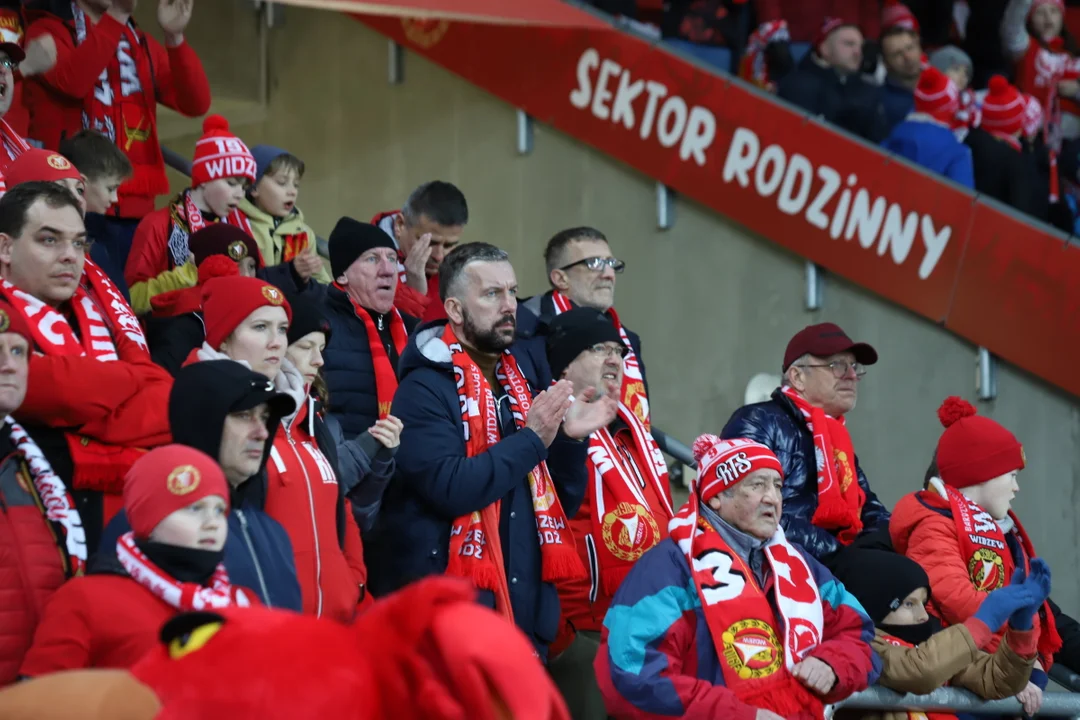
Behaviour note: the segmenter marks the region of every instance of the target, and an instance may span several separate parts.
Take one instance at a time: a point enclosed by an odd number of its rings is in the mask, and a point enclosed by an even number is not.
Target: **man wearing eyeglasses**
[[[623,380],[618,400],[631,409],[646,426],[651,426],[644,364],[641,358],[641,344],[638,335],[625,328],[613,306],[617,274],[621,274],[627,265],[613,255],[605,235],[593,227],[578,227],[560,231],[548,242],[544,255],[551,290],[543,295],[532,297],[519,305],[517,318],[520,343],[528,352],[545,384],[552,379],[542,337],[553,318],[577,306],[592,308],[609,316],[628,352],[623,360]]]
[[[556,582],[562,607],[561,632],[552,646],[550,670],[574,718],[603,720],[607,715],[592,666],[599,644],[604,618],[616,590],[639,557],[668,536],[668,524],[673,516],[666,461],[649,431],[633,411],[621,402],[614,421],[589,435],[586,496],[569,525],[588,576]],[[618,398],[622,389],[624,359],[629,351],[610,317],[592,308],[577,307],[555,317],[547,329],[547,357],[554,378],[570,380],[577,394],[593,389],[600,395]]]
[[[859,465],[844,418],[856,405],[858,385],[868,366],[877,362],[877,353],[869,344],[853,342],[841,328],[831,322],[806,327],[790,340],[783,361],[784,385],[776,390],[769,401],[742,407],[735,412],[722,431],[722,438],[750,438],[767,446],[780,458],[784,471],[782,524],[788,537],[828,566],[841,549],[852,544],[861,534],[887,527],[890,514],[871,490]]]

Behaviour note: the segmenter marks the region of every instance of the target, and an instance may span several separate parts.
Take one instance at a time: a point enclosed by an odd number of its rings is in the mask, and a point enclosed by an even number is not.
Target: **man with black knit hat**
[[[231,489],[231,508],[224,563],[232,582],[255,591],[266,606],[300,611],[302,606],[292,547],[285,529],[264,512],[266,489],[265,466],[270,454],[275,433],[283,418],[295,410],[295,401],[287,394],[278,392],[268,378],[233,360],[209,360],[191,364],[178,372],[169,399],[169,419],[174,442],[197,449],[218,460]],[[121,512],[105,531],[101,547],[113,547],[117,537],[129,529],[127,518]]]
[[[590,435],[587,465],[588,480],[584,502],[569,524],[588,577],[569,579],[557,583],[562,609],[560,635],[551,648],[551,672],[574,717],[606,719],[607,715],[592,666],[598,648],[604,618],[614,593],[639,557],[668,536],[668,524],[673,516],[667,468],[663,455],[643,421],[622,401],[614,421]],[[577,394],[592,388],[599,395],[620,399],[624,359],[629,350],[609,316],[595,309],[579,306],[554,317],[547,329],[546,351],[553,378],[570,380]]]
[[[329,256],[334,282],[326,291],[324,308],[334,336],[324,355],[325,364],[322,371],[329,390],[329,410],[339,421],[346,438],[354,438],[388,415],[392,398],[397,387],[396,363],[417,320],[398,311],[394,304],[398,284],[398,256],[393,240],[376,226],[342,216],[329,236]]]

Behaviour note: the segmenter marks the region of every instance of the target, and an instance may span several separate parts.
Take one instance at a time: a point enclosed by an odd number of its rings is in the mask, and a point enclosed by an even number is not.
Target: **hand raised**
[[[572,384],[566,380],[560,380],[551,387],[537,395],[533,400],[526,419],[526,427],[533,430],[540,438],[546,447],[550,447],[571,404]]]
[[[410,249],[403,263],[406,271],[406,284],[421,294],[426,294],[428,290],[426,271],[426,266],[431,254],[431,233],[426,233],[419,238]]]
[[[590,388],[577,397],[566,413],[563,423],[564,434],[573,439],[581,439],[587,437],[601,428],[605,427],[613,421],[618,411],[618,403],[609,396],[598,397],[595,389]]]

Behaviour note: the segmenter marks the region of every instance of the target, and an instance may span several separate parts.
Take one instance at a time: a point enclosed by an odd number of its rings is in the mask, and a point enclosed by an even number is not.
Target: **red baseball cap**
[[[785,352],[782,370],[784,372],[799,358],[807,354],[822,358],[844,352],[852,352],[855,356],[856,361],[864,365],[871,365],[877,362],[878,358],[876,350],[868,344],[855,342],[837,325],[831,322],[808,326],[798,332],[789,342]]]

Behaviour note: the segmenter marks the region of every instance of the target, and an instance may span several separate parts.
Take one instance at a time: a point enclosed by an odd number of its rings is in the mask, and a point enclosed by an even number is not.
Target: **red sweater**
[[[149,119],[145,134],[130,138],[123,128],[116,128],[117,142],[131,160],[135,170],[134,176],[120,188],[120,200],[113,212],[120,217],[140,218],[153,210],[155,197],[169,191],[156,126],[156,107],[159,102],[189,117],[201,116],[209,110],[211,98],[209,83],[197,54],[186,43],[167,49],[149,35],[139,32],[141,43],[131,48],[131,58],[135,64],[143,94],[142,102]],[[82,115],[86,99],[92,97],[101,72],[117,57],[117,49],[124,33],[124,26],[108,14],[88,30],[85,41],[77,46],[73,19],[44,12],[30,14],[31,23],[27,31],[27,42],[48,33],[54,38],[57,48],[57,62],[51,71],[24,81],[23,100],[30,112],[29,136],[43,142],[46,148],[57,150],[61,140],[83,130]]]
[[[755,10],[758,24],[782,19],[787,21],[792,41],[813,43],[826,17],[836,17],[858,25],[866,38],[877,39],[880,33],[881,8],[878,0],[754,0]]]

